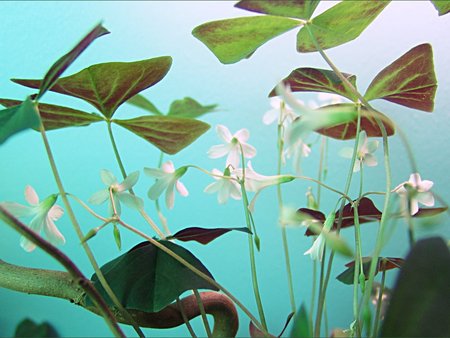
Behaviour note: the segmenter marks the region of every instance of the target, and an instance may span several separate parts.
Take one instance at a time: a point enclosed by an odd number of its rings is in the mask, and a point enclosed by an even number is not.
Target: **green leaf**
[[[297,50],[300,52],[314,52],[318,50],[312,40],[308,29],[311,31],[321,48],[326,49],[341,45],[358,37],[366,28],[381,12],[389,3],[389,1],[376,1],[343,1],[334,6],[311,20],[311,22],[300,30],[297,36]]]
[[[299,21],[287,18],[272,16],[253,16],[249,17],[243,17],[209,22],[196,27],[192,32],[193,35],[207,46],[222,63],[227,64],[235,63],[245,58],[249,57],[262,45],[271,39],[300,25]]]
[[[142,116],[136,118],[125,120],[113,120],[113,122],[127,129],[151,143],[167,154],[174,154],[180,151],[189,145],[210,128],[209,124],[196,120],[187,118],[166,116]]]
[[[104,119],[101,116],[62,106],[39,103],[39,108],[40,114],[44,127],[47,131],[61,128],[79,126],[86,126]],[[0,99],[0,104],[7,107],[11,107],[22,102],[18,100],[4,99]],[[32,128],[38,130],[38,126]]]
[[[148,100],[143,96],[141,94],[137,94],[126,101],[126,103],[130,104],[145,110],[153,114],[158,115],[163,115],[162,112],[157,109],[155,105]]]
[[[170,68],[172,62],[172,58],[168,56],[164,56],[156,58],[133,62],[116,62],[104,63],[91,66],[73,75],[59,79],[56,84],[49,90],[83,99],[97,108],[107,119],[111,118],[118,107],[123,103],[140,92],[152,86],[161,80],[167,73]],[[38,89],[42,81],[38,80],[12,79],[12,81],[25,86]]]
[[[114,224],[113,229],[113,233],[116,245],[119,251],[120,249],[121,251],[122,243],[121,236],[119,228],[118,229],[117,224]]]
[[[334,93],[348,98],[353,101],[357,98],[349,89],[348,90],[341,80],[333,71],[307,67],[305,68],[298,68],[291,72],[287,77],[283,79],[284,84],[288,84],[290,87],[292,92],[310,92],[308,91],[319,92]],[[356,89],[356,76],[344,73],[343,74]],[[269,96],[277,96],[276,87],[270,92]]]
[[[421,240],[416,243],[408,255],[396,282],[390,301],[381,331],[381,337],[450,337],[450,327],[449,323],[450,313],[450,250],[442,238],[434,237]]]
[[[36,98],[36,102],[44,95],[46,91],[50,89],[62,74],[79,56],[96,38],[97,38],[110,33],[100,24],[98,24],[69,52],[56,61],[47,72],[42,81],[39,92]]]
[[[196,118],[207,113],[214,111],[217,106],[216,104],[213,105],[203,106],[193,99],[189,97],[185,97],[184,99],[178,100],[173,101],[170,107],[169,111],[167,115],[169,116],[173,116],[191,118]]]
[[[444,15],[450,12],[450,2],[447,0],[430,0],[431,2],[438,11],[439,16],[440,16]]]
[[[312,323],[304,304],[302,304],[300,308],[296,313],[294,317],[294,320],[290,336],[292,338],[308,338],[313,336],[312,329]]]
[[[26,100],[19,104],[2,110],[0,110],[0,144],[4,143],[8,138],[17,133],[21,131],[25,130],[29,128],[38,128],[40,124],[40,120],[34,108],[33,103],[29,97]]]
[[[382,137],[382,132],[377,123],[375,117],[378,117],[382,122],[386,130],[388,136],[394,135],[395,131],[394,123],[385,115],[379,112],[373,113],[363,106],[361,108],[362,112],[361,123],[361,130],[365,130],[368,137]],[[315,130],[320,134],[341,140],[353,139],[356,137],[357,123],[357,117],[354,120],[336,125],[331,127]],[[357,107],[353,104],[346,104],[340,104],[325,106],[318,109],[318,110],[325,109],[332,106],[340,106],[344,110],[352,109],[357,116]]]
[[[199,277],[183,265],[163,251],[149,242],[142,242],[129,251],[104,265],[101,269],[108,283],[125,309],[132,309],[150,312],[157,312],[169,305],[185,291],[195,289],[209,289],[219,291],[216,287]],[[159,242],[213,279],[210,273],[194,255],[182,247],[168,241]],[[97,289],[109,305],[113,305],[97,278],[95,273],[91,279]],[[89,305],[93,302],[87,297],[86,301]]]
[[[306,20],[310,18],[320,1],[318,0],[267,0],[263,1],[259,0],[242,0],[237,3],[234,6],[238,8],[254,12],[265,14],[295,18],[304,19]]]
[[[32,319],[26,318],[19,323],[16,328],[14,335],[14,337],[22,337],[39,338],[56,337],[60,337],[59,335],[52,325],[47,322],[44,322],[40,324],[36,324]]]
[[[434,70],[432,47],[428,44],[422,44],[413,48],[406,53],[380,72],[373,80],[369,86],[364,96],[368,100],[383,99],[412,108],[429,112],[433,111],[434,105],[434,98],[437,87],[437,82]]]

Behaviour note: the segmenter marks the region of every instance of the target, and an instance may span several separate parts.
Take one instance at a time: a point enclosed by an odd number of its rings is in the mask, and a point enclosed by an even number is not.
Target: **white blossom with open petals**
[[[354,166],[353,171],[356,172],[360,170],[363,165],[370,166],[376,166],[378,163],[376,158],[373,154],[376,150],[378,148],[379,142],[378,140],[369,140],[365,131],[364,130],[360,132],[358,142],[358,147]],[[347,158],[353,158],[353,148],[347,147],[341,150],[340,153],[341,156]]]
[[[176,170],[171,160],[163,163],[161,168],[144,168],[144,173],[151,177],[156,178],[156,182],[151,186],[148,192],[148,197],[153,200],[157,200],[164,191],[166,191],[165,199],[166,205],[168,209],[172,209],[174,207],[174,203],[175,197],[174,190],[175,186],[180,195],[186,197],[189,193],[187,189],[183,183],[179,179],[184,175],[187,170],[187,167],[182,167]]]
[[[224,173],[221,172],[217,169],[213,169],[212,172],[214,175],[218,175],[213,177],[216,181],[208,185],[204,190],[204,192],[209,193],[218,193],[218,200],[219,204],[225,204],[230,197],[236,200],[241,199],[242,195],[240,187],[236,180],[235,181],[236,176],[227,168]],[[220,175],[222,177],[218,177]]]
[[[223,125],[217,125],[216,130],[218,135],[225,143],[220,145],[215,145],[210,148],[208,152],[208,156],[213,159],[222,157],[227,155],[226,166],[230,165],[234,168],[237,168],[240,162],[241,155],[243,151],[244,158],[253,158],[256,154],[256,149],[252,146],[246,143],[249,138],[250,134],[247,129],[241,129],[232,135],[228,128]],[[242,152],[240,151],[242,146]]]
[[[433,186],[433,182],[429,180],[422,180],[420,174],[414,173],[410,175],[409,180],[397,186],[393,191],[397,192],[402,198],[405,209],[407,207],[411,215],[415,215],[419,210],[419,203],[420,203],[426,206],[433,206],[435,201],[434,200],[434,196],[430,190]]]
[[[43,231],[49,241],[55,245],[61,245],[65,243],[65,238],[57,228],[54,222],[60,218],[64,213],[62,208],[55,204],[57,198],[56,194],[51,195],[42,201],[40,201],[36,192],[29,184],[25,189],[25,198],[30,206],[27,206],[12,202],[4,202],[0,204],[13,215],[18,218],[27,217],[33,217],[29,225],[30,229],[39,234]],[[22,236],[20,240],[20,244],[25,251],[30,252],[34,250],[36,246],[33,242]]]
[[[128,175],[123,182],[119,184],[117,179],[112,172],[104,169],[100,172],[101,181],[108,187],[95,193],[90,197],[89,202],[96,205],[101,204],[108,200],[109,202],[109,211],[112,215],[114,212],[111,200],[110,191],[111,189],[115,208],[119,216],[121,213],[121,206],[120,202],[122,202],[129,207],[139,210],[139,209],[143,208],[143,203],[142,199],[127,192],[131,188],[136,184],[139,177],[139,172],[137,171]]]

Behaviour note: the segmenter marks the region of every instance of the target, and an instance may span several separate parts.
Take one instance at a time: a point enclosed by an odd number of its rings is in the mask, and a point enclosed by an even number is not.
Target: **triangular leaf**
[[[444,15],[450,12],[450,2],[447,0],[430,0],[431,2],[438,11],[439,16],[440,16]]]
[[[238,8],[254,12],[265,14],[295,18],[306,19],[306,20],[310,18],[320,1],[318,0],[267,0],[263,1],[259,0],[240,0],[237,4],[233,5]]]
[[[384,99],[408,107],[429,112],[433,111],[434,105],[434,99],[437,87],[437,82],[434,70],[433,57],[431,45],[427,44],[421,44],[410,50],[383,70],[373,79],[364,96],[367,100]]]
[[[315,68],[304,67],[296,69],[290,73],[287,77],[283,79],[284,83],[289,85],[292,92],[301,92],[306,91],[334,93],[348,98],[353,101],[355,100],[355,94],[346,88],[341,80],[333,71]],[[356,76],[343,73],[343,74],[356,89]],[[270,92],[269,96],[276,96],[276,87]]]
[[[299,21],[283,17],[269,16],[252,16],[250,17],[243,17],[209,22],[196,27],[192,32],[193,35],[207,46],[222,63],[227,64],[235,63],[251,55],[259,47],[271,39],[300,25]]]
[[[437,215],[442,213],[448,210],[448,208],[446,207],[439,207],[435,208],[419,208],[418,212],[411,217],[429,217]]]
[[[217,238],[232,230],[244,232],[249,234],[253,234],[247,227],[235,228],[207,228],[195,227],[191,227],[179,231],[173,235],[166,238],[171,239],[176,239],[182,241],[196,241],[202,244],[207,244]]]
[[[416,243],[408,255],[396,282],[391,297],[389,306],[382,327],[380,337],[450,337],[450,327],[449,323],[450,313],[450,250],[442,238],[435,237],[421,240]]]
[[[158,115],[163,115],[162,112],[157,109],[156,106],[143,96],[141,94],[137,94],[126,101],[126,103],[130,104],[145,110],[153,114]]]
[[[103,120],[103,118],[97,114],[93,114],[66,107],[48,104],[39,103],[39,110],[43,125],[46,130],[51,130],[76,126],[85,126]],[[0,99],[0,104],[9,107],[20,104],[22,101],[7,99]],[[38,130],[37,126],[32,129]]]
[[[25,130],[29,128],[38,128],[40,124],[40,120],[34,108],[33,103],[28,97],[27,99],[18,105],[7,108],[0,111],[0,145],[4,142],[11,136],[21,131]]]
[[[127,309],[133,309],[148,312],[155,312],[159,311],[171,303],[185,291],[195,289],[209,289],[219,291],[216,287],[205,281],[169,255],[149,242],[142,242],[129,251],[101,267],[104,276],[121,303]],[[211,274],[197,258],[187,250],[169,241],[159,241],[163,245],[212,278]],[[109,305],[113,305],[97,278],[95,273],[91,279],[97,289]],[[92,302],[87,298],[88,303]]]
[[[375,272],[375,276],[379,271],[385,271],[396,268],[401,268],[405,260],[401,258],[385,257],[379,257]],[[355,266],[355,260],[346,264],[347,269],[339,275],[336,278],[343,283],[349,285],[353,284],[354,280]],[[363,272],[366,280],[368,279],[372,257],[362,257],[363,265]]]
[[[113,122],[127,129],[151,143],[167,154],[174,154],[180,151],[189,145],[210,128],[209,124],[197,120],[179,117],[163,116],[142,116],[136,118],[125,120],[113,120]]]
[[[97,38],[110,33],[100,24],[98,24],[69,52],[56,61],[47,72],[42,81],[39,92],[36,98],[36,101],[40,99],[46,91],[50,89],[62,74],[74,61],[96,38]]]
[[[189,97],[185,97],[184,99],[178,100],[173,101],[170,107],[169,111],[167,115],[169,116],[173,116],[189,118],[196,118],[207,113],[214,111],[217,106],[216,104],[213,105],[203,106],[193,99]]]
[[[374,204],[369,198],[364,197],[360,199],[358,206],[358,214],[359,224],[367,223],[376,221],[381,219],[382,212],[376,208]],[[342,216],[341,229],[344,228],[349,227],[354,225],[354,211],[351,203],[349,203],[344,206]],[[319,225],[323,224],[325,217],[323,213],[311,209],[303,208],[298,210],[304,213],[306,213],[319,221]],[[337,230],[338,219],[339,215],[339,210],[335,214],[335,218],[334,223],[331,229],[333,231]],[[308,228],[305,233],[305,236],[315,235],[315,232]]]
[[[49,90],[83,99],[94,106],[107,118],[111,118],[118,107],[123,103],[140,92],[152,86],[161,80],[167,73],[170,68],[173,58],[166,56],[141,61],[131,62],[116,62],[104,63],[91,66],[73,75],[59,79],[56,84]],[[31,88],[38,88],[41,84],[42,80],[35,80],[13,79],[12,81]]]
[[[294,320],[290,336],[292,338],[308,338],[313,336],[312,329],[312,323],[304,304],[300,308],[296,313],[294,317]]]
[[[389,3],[389,1],[342,1],[336,5],[311,20],[307,27],[303,27],[299,32],[297,36],[297,50],[300,52],[311,52],[318,51],[308,31],[309,28],[312,32],[322,49],[326,49],[341,45],[358,37],[366,28],[381,12]]]
[[[375,116],[383,123],[388,137],[395,134],[395,127],[393,122],[384,114],[377,112],[372,112],[363,106],[361,108],[361,130],[365,130],[368,137],[382,137],[382,132],[376,121]],[[340,140],[354,139],[356,137],[357,123],[357,118],[355,120],[330,127],[316,130],[317,133]],[[342,104],[330,105],[333,106],[340,106],[344,109],[354,109],[356,114],[357,108],[354,104]],[[331,106],[325,106],[318,109],[326,109]],[[353,108],[349,107],[353,105]]]

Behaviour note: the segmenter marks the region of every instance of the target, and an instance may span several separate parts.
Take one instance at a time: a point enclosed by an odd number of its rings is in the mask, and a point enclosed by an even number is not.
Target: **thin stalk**
[[[320,150],[320,158],[319,163],[318,176],[317,181],[322,181],[323,168],[325,152],[326,140],[324,136],[322,136],[322,140]],[[321,193],[321,185],[317,185],[317,205],[320,205]]]
[[[209,283],[219,289],[235,303],[249,318],[264,334],[268,335],[267,331],[250,311],[232,294],[224,287],[216,281],[198,269],[181,257],[163,245],[158,241],[126,223],[120,219],[118,219],[118,223],[119,223],[127,229],[131,231],[150,242],[152,244],[185,266],[191,271],[195,274]]]
[[[206,333],[208,338],[212,338],[212,334],[210,326],[207,318],[206,315],[205,309],[199,293],[197,289],[194,289],[193,292],[195,296],[197,303],[199,307],[202,319],[205,329]]]
[[[376,314],[375,321],[373,329],[372,338],[376,338],[378,335],[379,325],[381,317],[381,310],[382,306],[385,283],[386,270],[384,269],[383,268],[382,275],[381,283],[380,287],[377,302]]]
[[[408,203],[408,212],[406,215],[406,219],[408,227],[408,235],[410,248],[414,247],[415,241],[414,226],[410,211],[410,206],[409,208],[410,203]]]
[[[90,280],[88,280],[78,268],[66,255],[54,246],[17,219],[0,205],[0,219],[17,231],[23,236],[30,240],[60,263],[70,274],[74,279],[83,289],[86,293],[93,301],[108,326],[115,337],[125,337],[114,316],[101,296],[92,284]]]
[[[197,338],[196,334],[191,325],[189,319],[186,314],[185,310],[182,303],[179,298],[178,296],[176,300],[177,304],[177,305],[180,310],[181,315],[186,326],[192,338]]]
[[[123,178],[126,179],[127,175],[123,162],[119,153],[118,149],[113,133],[112,134],[111,120],[107,120],[108,133],[109,135],[110,141],[112,145],[116,160],[118,164]],[[164,235],[156,224],[145,211],[143,208],[141,208],[138,210],[141,215],[158,235],[159,237],[164,239],[166,235]],[[134,197],[136,195],[135,194],[132,188],[130,188],[129,191]]]
[[[297,309],[296,307],[295,300],[291,267],[286,227],[282,226],[281,225],[281,229],[283,248],[285,259],[285,264],[288,282],[288,288],[291,307],[291,311],[295,313]],[[278,125],[278,156],[277,171],[277,175],[281,175],[282,158],[284,145],[283,136],[284,138],[282,120]],[[277,195],[279,210],[279,214],[283,208],[283,204],[281,184],[279,182],[277,185]]]
[[[87,243],[83,241],[84,237],[79,224],[69,202],[58,171],[56,165],[46,134],[46,132],[39,112],[37,101],[34,106],[36,112],[40,118],[40,131],[49,161],[57,186],[68,215],[84,250],[93,268],[106,292],[116,306],[125,318],[129,319],[130,323],[134,323],[133,327],[140,337],[144,337],[143,333],[135,323],[131,316],[123,307],[111,289],[99,267],[90,248]]]
[[[319,293],[318,306],[317,313],[322,313],[325,303],[324,299],[322,299],[324,293],[325,275],[325,259],[322,259],[321,264],[319,282]],[[317,315],[316,314],[316,319],[314,329],[314,337],[320,337],[321,324],[320,320],[317,319]],[[325,245],[323,253],[323,257],[327,256],[326,255],[326,247]]]
[[[170,233],[170,231],[168,227],[167,220],[163,214],[160,206],[159,199],[156,199],[155,202],[155,206],[160,220],[164,230],[167,235],[171,234]],[[164,154],[161,150],[158,163],[158,168],[161,168],[164,156]]]

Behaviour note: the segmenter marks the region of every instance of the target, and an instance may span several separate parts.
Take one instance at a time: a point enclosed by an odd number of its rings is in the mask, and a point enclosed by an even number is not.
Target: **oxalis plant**
[[[448,213],[446,202],[433,192],[431,179],[421,177],[405,132],[384,113],[372,106],[372,101],[379,99],[426,112],[432,112],[437,85],[431,44],[423,43],[412,48],[381,69],[363,93],[356,87],[356,75],[339,70],[325,51],[355,39],[389,5],[389,1],[346,1],[338,3],[319,15],[314,14],[319,1],[262,1],[242,0],[233,6],[259,14],[204,23],[191,31],[223,64],[232,64],[251,57],[262,44],[283,33],[298,28],[296,45],[299,53],[316,53],[327,64],[325,69],[300,66],[275,85],[268,95],[272,108],[263,115],[263,123],[277,123],[276,146],[277,172],[270,175],[259,174],[250,163],[257,151],[249,142],[249,131],[244,128],[234,132],[220,124],[214,127],[222,143],[210,147],[208,157],[224,160],[218,169],[208,170],[192,164],[177,166],[166,157],[184,150],[211,127],[198,119],[217,108],[214,104],[204,105],[189,97],[173,101],[165,114],[140,93],[161,81],[171,68],[172,57],[164,56],[138,61],[95,64],[75,74],[63,77],[66,70],[89,45],[109,32],[99,23],[70,51],[53,64],[42,79],[12,79],[15,83],[37,90],[24,99],[0,98],[0,143],[3,148],[21,139],[14,134],[32,128],[40,133],[58,190],[42,199],[30,184],[24,186],[27,205],[12,201],[0,202],[0,220],[21,234],[20,246],[29,253],[39,248],[59,262],[66,271],[45,270],[21,266],[0,260],[0,286],[16,291],[65,299],[102,317],[114,336],[124,336],[119,323],[131,325],[138,336],[143,337],[142,328],[169,328],[185,325],[191,336],[197,336],[190,324],[191,319],[201,315],[207,336],[235,337],[239,326],[238,313],[245,316],[250,336],[333,337],[449,336],[450,256],[447,239],[439,237],[420,239],[415,235],[415,222],[419,219]],[[71,188],[63,185],[48,136],[52,130],[95,124],[104,124],[122,177],[116,178],[111,170],[98,168],[105,187],[85,201],[70,193]],[[259,237],[261,230],[254,220],[258,195],[269,186],[277,187],[273,199],[277,201],[290,303],[284,332],[272,332],[268,326],[258,279],[267,277],[257,273],[257,257],[265,248]],[[230,198],[242,201],[245,227],[215,228],[191,227],[172,233],[160,205],[160,198],[169,210],[174,208],[176,190],[182,196],[188,196],[188,171],[199,170],[209,181],[204,190],[217,195],[218,202],[225,205]],[[183,247],[182,242],[195,241],[205,245],[230,232],[227,236],[247,236],[248,242],[249,272],[257,313],[253,313],[218,280],[193,253]],[[141,168],[151,183],[147,196],[138,196],[133,189],[138,183],[140,171],[128,172],[114,137],[112,125],[124,128],[158,148],[161,153],[158,166]],[[311,257],[314,269],[310,302],[298,299],[293,286],[299,282],[292,277],[287,227],[303,229],[312,246],[304,253]],[[343,283],[353,290],[353,319],[339,328],[328,328],[323,319],[334,314],[326,309],[326,299],[333,283]],[[329,138],[336,140],[354,140],[352,148],[342,148],[339,155],[348,158],[348,174],[343,180],[343,188],[325,184],[327,144]],[[136,234],[136,246],[100,265],[90,248],[90,240],[98,235],[107,238],[104,228],[113,228],[114,240],[110,242],[121,250],[121,232],[128,231]],[[92,276],[86,276],[69,257],[56,247],[67,241],[56,225],[63,213],[67,214],[79,238],[66,239],[79,242],[92,266]],[[392,137],[402,138],[412,174],[402,182],[392,182],[389,142]],[[383,251],[395,222],[406,222],[410,248],[406,257],[393,257]],[[93,105],[99,113],[90,113],[42,101],[48,91],[76,97]],[[363,178],[368,167],[377,165],[379,158],[383,158],[385,178],[383,191],[366,191]],[[311,188],[298,193],[305,198],[297,208],[283,198],[283,187],[298,180],[310,182]],[[316,177],[301,176],[300,159],[306,160],[313,146],[319,146],[320,162]],[[149,226],[146,231],[140,230],[121,216],[122,206],[134,209]],[[113,115],[122,103],[142,108],[143,116],[119,120]],[[374,246],[370,248],[360,240],[363,223],[374,223],[378,230]],[[331,272],[335,255],[347,256],[348,263],[335,282]],[[76,203],[92,216],[91,224],[81,224],[72,207]],[[320,105],[306,104],[301,100],[301,92],[317,92]],[[326,192],[335,196],[334,208],[327,210],[321,206],[321,195]],[[450,2],[431,1],[440,16],[450,12]],[[390,288],[385,283],[387,271],[393,269],[398,275],[395,284]],[[354,246],[350,245],[339,233],[354,230]],[[108,213],[96,213],[96,205],[108,203]],[[350,194],[351,183],[356,181],[359,187],[357,195]],[[377,207],[372,199],[375,195],[384,201]],[[307,143],[318,133],[320,142]],[[213,315],[212,328],[206,316]]]

